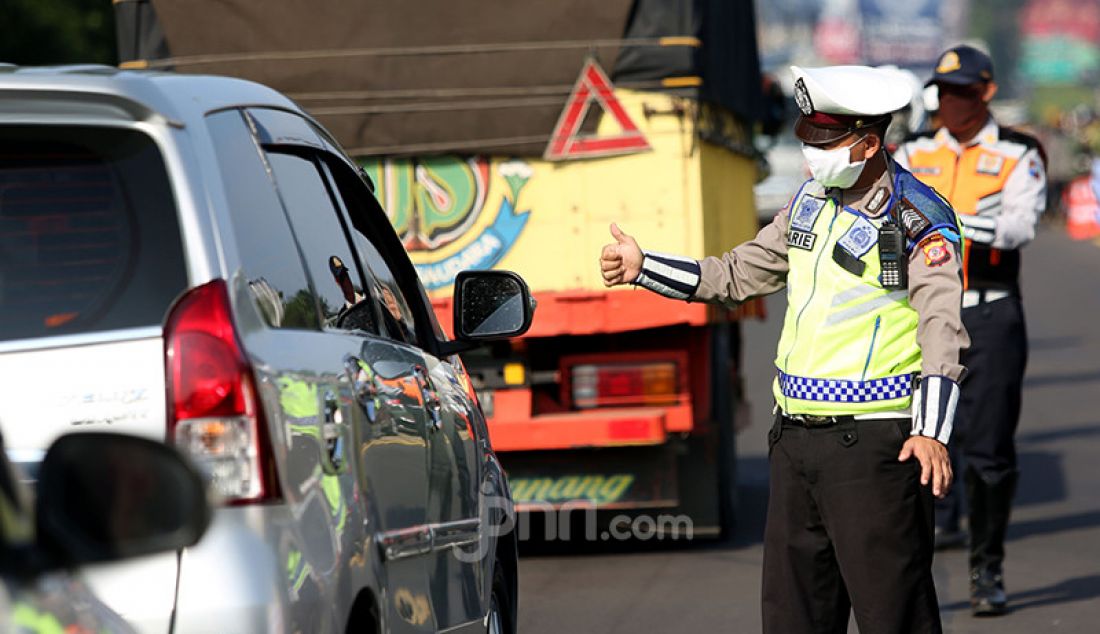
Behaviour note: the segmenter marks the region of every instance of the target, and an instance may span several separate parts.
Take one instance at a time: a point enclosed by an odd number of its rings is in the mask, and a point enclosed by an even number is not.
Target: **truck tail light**
[[[165,332],[167,376],[168,440],[189,456],[198,468],[207,474],[215,490],[228,504],[242,504],[278,499],[273,460],[257,400],[251,366],[244,355],[232,322],[225,281],[216,280],[187,292],[173,307],[167,319]]]
[[[571,374],[573,404],[579,409],[619,405],[661,405],[677,403],[679,399],[678,365],[674,362],[651,362],[636,364],[587,364],[573,366]]]

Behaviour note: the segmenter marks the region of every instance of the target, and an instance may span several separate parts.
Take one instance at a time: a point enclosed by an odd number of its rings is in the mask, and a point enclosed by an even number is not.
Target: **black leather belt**
[[[807,428],[820,428],[829,427],[841,424],[854,422],[855,418],[851,415],[831,416],[789,415],[780,413],[783,424],[787,424]]]

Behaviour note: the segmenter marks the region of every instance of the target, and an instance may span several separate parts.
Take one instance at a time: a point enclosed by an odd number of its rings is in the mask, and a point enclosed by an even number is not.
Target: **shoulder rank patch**
[[[790,223],[792,227],[805,231],[812,231],[818,216],[825,203],[825,199],[808,196],[803,196],[797,207],[790,216]]]
[[[902,198],[899,202],[899,217],[909,239],[914,240],[920,236],[932,226],[931,221],[922,213],[906,198]]]
[[[951,258],[950,251],[943,237],[937,233],[922,241],[921,245],[926,265],[932,267],[937,267],[949,262]]]
[[[889,190],[885,187],[880,187],[873,196],[866,206],[867,211],[872,214],[876,214],[879,210],[884,202],[889,198]]]

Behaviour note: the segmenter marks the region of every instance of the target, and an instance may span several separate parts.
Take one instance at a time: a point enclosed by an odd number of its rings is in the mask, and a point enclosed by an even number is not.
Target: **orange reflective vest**
[[[959,147],[945,129],[919,136],[905,144],[909,170],[923,182],[931,186],[949,201],[959,216],[973,215],[994,216],[999,214],[1006,182],[1030,149],[1038,148],[1038,142],[1028,135],[1005,128],[997,128],[997,136],[987,139],[979,138],[977,143]],[[967,288],[977,288],[1017,290],[1020,260],[1018,250],[1002,250],[967,240],[963,262],[963,271]]]

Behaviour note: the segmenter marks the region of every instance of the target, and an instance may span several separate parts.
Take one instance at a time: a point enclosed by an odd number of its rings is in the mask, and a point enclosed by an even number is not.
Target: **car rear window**
[[[186,274],[175,204],[160,151],[149,137],[139,131],[110,128],[47,126],[0,126],[0,341],[111,330],[160,324],[172,300],[186,287]]]

